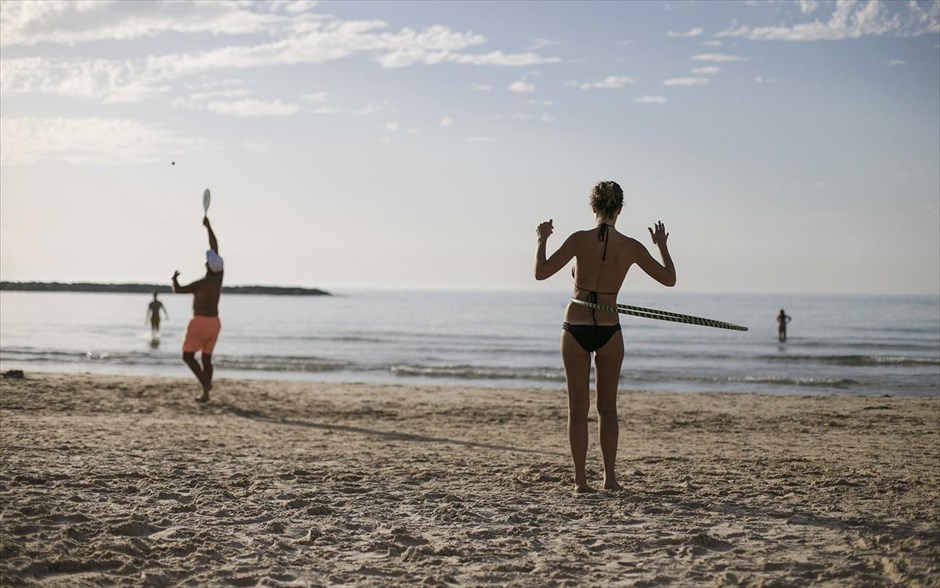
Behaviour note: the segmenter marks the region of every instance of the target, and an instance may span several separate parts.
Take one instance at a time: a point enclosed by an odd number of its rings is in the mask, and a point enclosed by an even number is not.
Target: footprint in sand
[[[147,537],[163,530],[162,528],[151,525],[147,522],[143,521],[129,521],[111,528],[109,532],[113,535],[136,537]]]

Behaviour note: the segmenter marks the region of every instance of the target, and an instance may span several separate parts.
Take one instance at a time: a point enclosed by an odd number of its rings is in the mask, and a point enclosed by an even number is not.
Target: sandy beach
[[[27,373],[24,380],[3,379],[0,394],[0,585],[61,585],[482,585],[876,585],[940,586],[940,398],[771,396],[718,394],[621,393],[619,470],[624,491],[574,496],[565,429],[566,401],[563,391],[512,390],[219,380],[212,404],[197,405],[194,380]],[[600,460],[592,428],[588,474],[600,486]]]

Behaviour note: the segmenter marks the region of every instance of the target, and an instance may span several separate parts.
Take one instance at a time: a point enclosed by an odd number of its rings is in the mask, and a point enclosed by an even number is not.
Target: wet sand
[[[563,390],[543,391],[218,380],[212,404],[198,406],[196,380],[27,373],[25,379],[0,382],[0,573],[1,585],[334,585],[762,585],[940,586],[940,399],[633,393],[621,393],[619,472],[624,491],[574,496],[565,428],[566,402]],[[592,483],[600,487],[602,471],[593,425],[588,466]]]

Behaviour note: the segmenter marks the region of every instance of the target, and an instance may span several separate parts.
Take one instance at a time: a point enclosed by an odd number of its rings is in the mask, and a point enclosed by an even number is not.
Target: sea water
[[[504,292],[407,291],[356,290],[312,297],[249,295],[223,295],[220,311],[223,328],[214,356],[217,377],[281,379],[399,384],[452,385],[563,389],[565,380],[558,348],[567,293],[554,291]],[[940,394],[940,298],[933,296],[890,296],[699,294],[665,291],[656,294],[622,293],[619,302],[747,325],[748,333],[621,316],[626,353],[621,374],[621,390],[930,396]],[[0,291],[0,369],[182,376],[190,374],[180,359],[180,347],[191,312],[191,296],[161,296],[171,318],[162,324],[158,345],[153,342],[145,314],[151,296],[132,294]],[[778,343],[775,317],[782,307],[792,318],[787,343]]]

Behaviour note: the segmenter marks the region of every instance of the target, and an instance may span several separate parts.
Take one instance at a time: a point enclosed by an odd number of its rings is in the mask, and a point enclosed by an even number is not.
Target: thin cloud
[[[907,63],[903,60],[897,59],[892,59],[885,62],[885,66],[886,65],[890,67],[905,65]]]
[[[817,0],[798,0],[800,11],[804,14],[810,14],[816,11],[818,4]]]
[[[439,121],[439,126],[440,126],[444,128],[451,128],[453,125],[453,120],[452,118],[448,116],[443,116]]]
[[[346,21],[319,19],[303,20],[299,22],[272,20],[279,26],[271,41],[250,45],[232,45],[194,53],[170,54],[133,59],[53,59],[26,57],[0,60],[0,90],[4,93],[48,93],[117,102],[139,101],[169,91],[173,82],[181,78],[226,71],[275,66],[315,65],[359,55],[368,55],[383,68],[399,68],[417,65],[460,64],[465,65],[519,67],[558,62],[558,58],[542,56],[534,52],[506,53],[498,50],[476,54],[466,51],[488,42],[483,36],[469,32],[457,32],[443,26],[432,26],[420,31],[406,28],[391,32],[383,21]],[[61,17],[35,38],[44,39],[69,39],[98,38],[98,30],[83,19],[69,29],[69,35],[52,34],[68,22],[63,16],[75,16],[77,8],[57,12]],[[3,37],[9,44],[20,43],[28,27],[17,20],[13,28],[21,33],[8,35],[5,23]],[[16,20],[6,12],[6,1],[2,13],[7,20]],[[83,26],[85,31],[80,36],[75,30]],[[18,15],[29,10],[10,11]]]
[[[384,127],[385,131],[390,132],[396,132],[398,131],[400,127],[399,123],[395,122],[387,122]]]
[[[835,4],[827,21],[815,21],[788,26],[738,27],[717,33],[719,37],[740,37],[752,40],[775,41],[811,41],[852,39],[873,36],[895,36],[908,37],[940,33],[940,2],[891,2],[883,3],[877,0],[869,0],[865,3],[842,0]]]
[[[683,78],[673,78],[664,80],[663,84],[667,86],[695,86],[706,85],[710,82],[708,78],[694,77],[687,77]]]
[[[710,75],[719,73],[722,69],[718,66],[704,66],[706,67],[693,68],[690,73],[701,75]]]
[[[247,117],[287,116],[298,112],[302,109],[298,105],[278,100],[261,100],[247,97],[251,92],[243,88],[236,88],[227,90],[217,90],[190,94],[183,98],[179,98],[172,101],[173,106],[190,110],[207,111],[217,114],[242,118]]]
[[[468,138],[468,142],[473,142],[484,143],[495,142],[494,138],[484,135],[479,135],[477,136],[472,136]]]
[[[707,41],[703,41],[702,45],[708,47],[719,47],[723,45],[723,42],[718,40],[705,40]]]
[[[518,80],[509,85],[508,88],[511,92],[518,93],[530,93],[535,91],[536,87],[535,85],[530,83],[523,80]]]
[[[692,38],[697,37],[702,35],[704,31],[701,27],[695,27],[686,32],[668,31],[666,36],[673,38]]]
[[[240,35],[272,32],[298,18],[313,5],[307,4],[301,11],[297,5],[281,14],[276,10],[258,10],[262,5],[231,2],[105,2],[84,1],[64,2],[4,1],[0,17],[3,34],[0,38],[0,46],[29,45],[40,43],[74,44],[91,41],[123,41],[172,33],[222,35]]]
[[[631,78],[622,76],[611,75],[598,82],[580,83],[574,82],[570,84],[582,90],[605,89],[618,89],[628,84],[631,84],[635,81]]]
[[[168,154],[177,154],[201,149],[205,144],[204,140],[183,136],[168,130],[127,119],[81,118],[0,118],[0,142],[5,146],[0,153],[0,165],[27,165],[44,161],[63,161],[74,164],[119,165],[148,163],[166,159]]]
[[[704,54],[699,54],[692,57],[693,61],[700,61],[721,63],[730,62],[739,62],[748,61],[748,58],[737,55],[718,53],[708,53]]]
[[[324,91],[319,92],[303,94],[302,97],[305,100],[317,103],[324,103],[328,98],[328,93]]]
[[[537,39],[524,49],[527,51],[536,51],[544,48],[557,46],[561,44],[561,41],[554,39],[547,39],[543,38],[541,39]]]
[[[107,103],[135,102],[157,94],[168,92],[170,88],[165,82],[146,70],[143,62],[131,63],[124,61],[99,59],[79,60],[50,59],[27,57],[23,58],[0,59],[0,93],[42,93],[101,100]]]
[[[650,95],[646,96],[640,96],[635,98],[634,102],[638,103],[647,104],[663,104],[667,102],[666,97],[657,95]]]
[[[206,104],[206,110],[218,114],[242,118],[247,117],[275,117],[291,115],[299,111],[300,107],[296,104],[283,102],[279,100],[268,101],[253,99],[230,101],[211,101]]]
[[[552,122],[556,119],[551,114],[547,113],[538,113],[534,114],[526,113],[516,113],[511,116],[512,119],[522,121],[537,121],[545,123]]]

